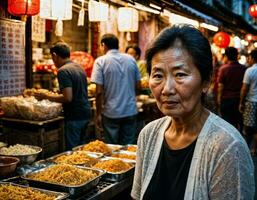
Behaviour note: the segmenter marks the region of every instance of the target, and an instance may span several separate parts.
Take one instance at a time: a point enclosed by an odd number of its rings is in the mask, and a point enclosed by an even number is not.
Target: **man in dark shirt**
[[[242,131],[242,116],[239,110],[240,94],[240,90],[242,86],[242,83],[246,67],[238,63],[238,52],[236,48],[232,47],[228,47],[225,51],[225,56],[226,64],[221,67],[219,72],[218,83],[219,81],[218,90],[218,103],[220,107],[220,113],[223,119],[224,119],[231,124],[241,131]]]
[[[58,102],[63,104],[64,113],[65,121],[65,129],[66,149],[70,151],[73,147],[83,143],[83,139],[86,133],[86,128],[88,123],[90,119],[91,113],[90,105],[88,101],[87,90],[87,81],[85,72],[83,68],[79,65],[70,60],[70,49],[68,45],[64,43],[56,43],[50,50],[54,64],[58,68],[58,72],[57,76],[59,84],[59,87],[61,94],[57,96],[55,95],[38,93],[36,96],[39,99],[48,99],[52,101]]]

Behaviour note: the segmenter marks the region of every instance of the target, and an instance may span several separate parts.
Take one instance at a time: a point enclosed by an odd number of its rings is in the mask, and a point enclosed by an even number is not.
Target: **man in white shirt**
[[[136,127],[137,119],[136,90],[140,88],[140,74],[135,59],[129,55],[118,52],[119,42],[117,37],[112,34],[104,34],[101,39],[101,45],[104,55],[96,59],[94,65],[91,79],[96,85],[96,99],[97,119],[96,126],[101,129],[101,125],[103,125],[104,136],[106,143],[119,144],[130,144],[135,142]]]
[[[256,154],[257,142],[257,50],[253,50],[250,54],[249,63],[251,67],[248,68],[244,74],[243,85],[241,89],[240,98],[240,104],[239,109],[243,114],[244,131],[246,136],[246,140],[249,146],[251,146],[251,144],[253,137],[255,138],[253,144],[251,152],[254,156]]]

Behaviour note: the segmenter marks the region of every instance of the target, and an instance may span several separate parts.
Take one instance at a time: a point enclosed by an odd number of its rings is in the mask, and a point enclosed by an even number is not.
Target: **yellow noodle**
[[[58,196],[46,194],[42,192],[34,190],[31,188],[25,188],[17,186],[9,185],[0,185],[0,200],[53,200]]]
[[[93,152],[97,152],[107,154],[111,154],[112,152],[112,151],[104,142],[97,140],[94,141],[89,143],[82,147],[82,150],[87,151]]]
[[[59,184],[70,186],[75,186],[83,184],[87,182],[97,176],[98,175],[91,170],[89,170],[81,169],[71,165],[63,164],[59,164],[50,167],[43,171],[31,175],[28,177],[34,180],[49,182]]]
[[[135,155],[123,154],[114,154],[110,157],[113,157],[122,158],[135,160],[136,158],[136,156]]]
[[[136,152],[137,151],[137,147],[133,146],[129,146],[127,149],[127,151]]]
[[[85,164],[89,166],[90,166],[96,163],[97,161],[98,160],[90,156],[83,152],[75,152],[69,155],[64,155],[60,156],[55,159],[55,162],[60,163],[71,164],[76,165],[81,164]]]
[[[97,168],[103,169],[109,172],[119,172],[126,171],[132,167],[132,164],[127,163],[121,160],[115,159],[111,160],[108,160],[102,161],[98,163],[95,165],[93,166]]]

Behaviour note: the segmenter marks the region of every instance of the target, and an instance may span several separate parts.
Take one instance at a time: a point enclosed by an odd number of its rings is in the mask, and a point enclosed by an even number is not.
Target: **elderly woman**
[[[212,53],[207,39],[194,27],[180,25],[164,29],[152,43],[146,54],[147,66],[150,73],[149,86],[157,102],[158,107],[166,116],[150,123],[141,131],[138,141],[138,148],[136,166],[133,186],[131,195],[135,199],[184,199],[188,200],[227,199],[253,199],[255,190],[254,179],[254,168],[248,147],[236,128],[209,111],[203,105],[203,98],[208,89],[212,71]]]

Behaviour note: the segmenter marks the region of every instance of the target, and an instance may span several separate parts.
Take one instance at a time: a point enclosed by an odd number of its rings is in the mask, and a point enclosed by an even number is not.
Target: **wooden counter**
[[[3,133],[6,138],[8,144],[11,145],[18,144],[16,143],[23,144],[34,145],[42,147],[43,150],[41,154],[40,158],[45,158],[56,154],[64,151],[64,117],[58,117],[49,120],[41,121],[36,121],[19,119],[7,118],[1,118],[3,129]]]

